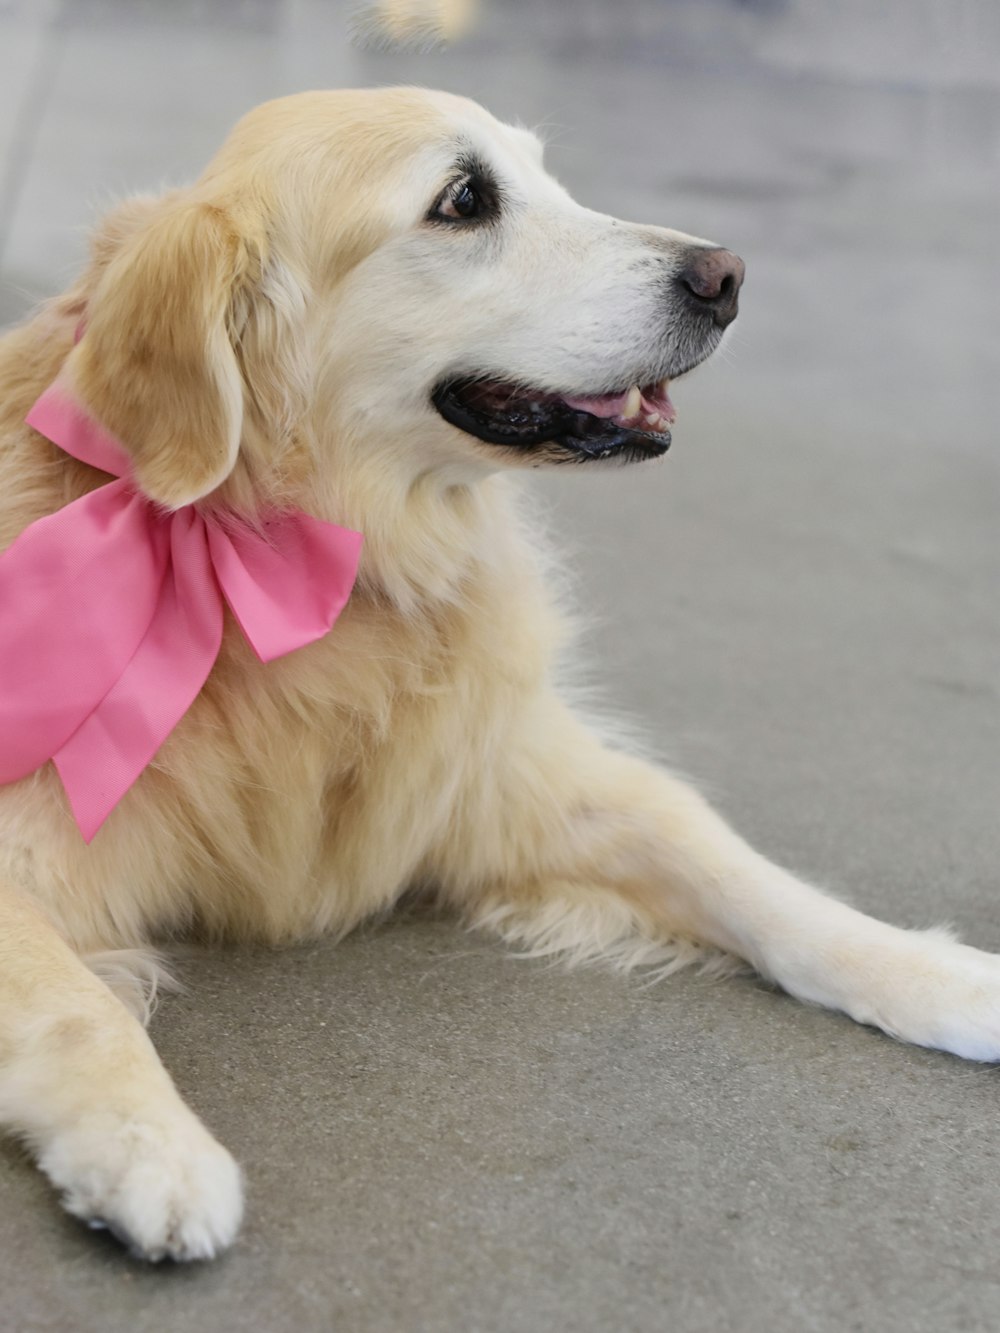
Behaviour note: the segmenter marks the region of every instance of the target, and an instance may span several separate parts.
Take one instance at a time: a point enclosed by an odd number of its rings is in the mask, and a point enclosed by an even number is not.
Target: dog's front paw
[[[64,1208],[93,1227],[109,1229],[135,1256],[155,1262],[167,1257],[177,1261],[212,1258],[232,1243],[242,1218],[242,1180],[236,1162],[184,1105],[165,1113],[132,1117],[109,1111],[91,1113],[51,1139],[40,1155],[39,1165],[62,1192]]]
[[[1000,1061],[1000,957],[962,944],[942,930],[923,933],[898,932],[897,946],[880,957],[877,976],[872,976],[867,995],[848,1008],[854,1018],[874,1025],[903,1040],[980,1061]]]

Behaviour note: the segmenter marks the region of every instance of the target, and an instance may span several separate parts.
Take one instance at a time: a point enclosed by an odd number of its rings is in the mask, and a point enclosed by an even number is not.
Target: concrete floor
[[[112,193],[191,177],[241,111],[261,98],[309,86],[415,81],[475,94],[500,114],[547,126],[553,169],[589,205],[713,237],[747,259],[746,301],[728,352],[675,393],[681,415],[672,452],[658,469],[543,482],[596,624],[589,647],[611,701],[644,720],[654,744],[704,785],[762,848],[883,916],[913,926],[949,920],[978,945],[1000,950],[997,886],[1000,845],[1000,463],[1000,324],[995,317],[1000,226],[1000,9],[986,0],[680,2],[491,0],[479,31],[445,53],[362,53],[344,40],[347,6],[327,0],[8,0],[0,5],[1,317],[12,320],[74,271],[89,218]],[[996,1072],[901,1046],[837,1017],[806,1009],[748,979],[718,983],[683,975],[660,985],[522,962],[440,920],[411,916],[360,934],[335,949],[180,954],[188,993],[163,1005],[153,1035],[184,1093],[247,1168],[249,1219],[235,1251],[214,1266],[146,1269],[67,1219],[15,1148],[0,1147],[0,1330],[159,1333],[166,1329],[451,1333],[788,1331],[945,1333],[1000,1328],[1000,1171]]]

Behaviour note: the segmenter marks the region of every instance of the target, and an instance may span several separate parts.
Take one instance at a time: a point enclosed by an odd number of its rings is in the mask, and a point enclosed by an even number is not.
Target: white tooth
[[[657,426],[661,420],[658,413],[654,412],[646,415],[645,420],[648,425],[653,426]]]
[[[634,384],[628,391],[622,410],[622,416],[626,418],[631,418],[636,416],[639,412],[642,402],[642,396],[638,385]]]

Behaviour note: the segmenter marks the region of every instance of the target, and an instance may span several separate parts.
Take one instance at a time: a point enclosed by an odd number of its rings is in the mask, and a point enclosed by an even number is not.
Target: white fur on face
[[[340,427],[355,425],[371,438],[396,441],[405,435],[424,463],[492,453],[439,418],[430,403],[431,391],[443,378],[482,375],[545,391],[580,396],[619,392],[634,383],[647,384],[682,373],[708,356],[721,339],[721,331],[691,317],[672,282],[691,247],[711,244],[677,231],[627,223],[580,206],[543,168],[541,144],[529,132],[499,124],[484,114],[410,160],[400,193],[393,233],[346,276],[323,315],[318,340],[324,401],[335,403]],[[458,163],[474,158],[498,181],[500,200],[496,218],[457,228],[427,222],[427,212]]]

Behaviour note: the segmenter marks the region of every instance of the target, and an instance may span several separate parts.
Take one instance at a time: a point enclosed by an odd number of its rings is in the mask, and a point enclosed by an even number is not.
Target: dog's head
[[[280,489],[284,480],[322,471],[340,448],[352,448],[413,478],[438,470],[451,478],[504,465],[651,458],[667,450],[674,413],[667,386],[712,353],[736,313],[743,263],[728,251],[675,231],[626,223],[581,207],[544,171],[540,146],[531,133],[499,123],[472,102],[451,95],[398,89],[307,94],[267,104],[245,117],[197,185],[139,213],[103,267],[88,305],[86,333],[72,359],[78,388],[97,416],[132,450],[139,484],[155,499],[172,507],[204,497],[230,479],[228,490]]]

